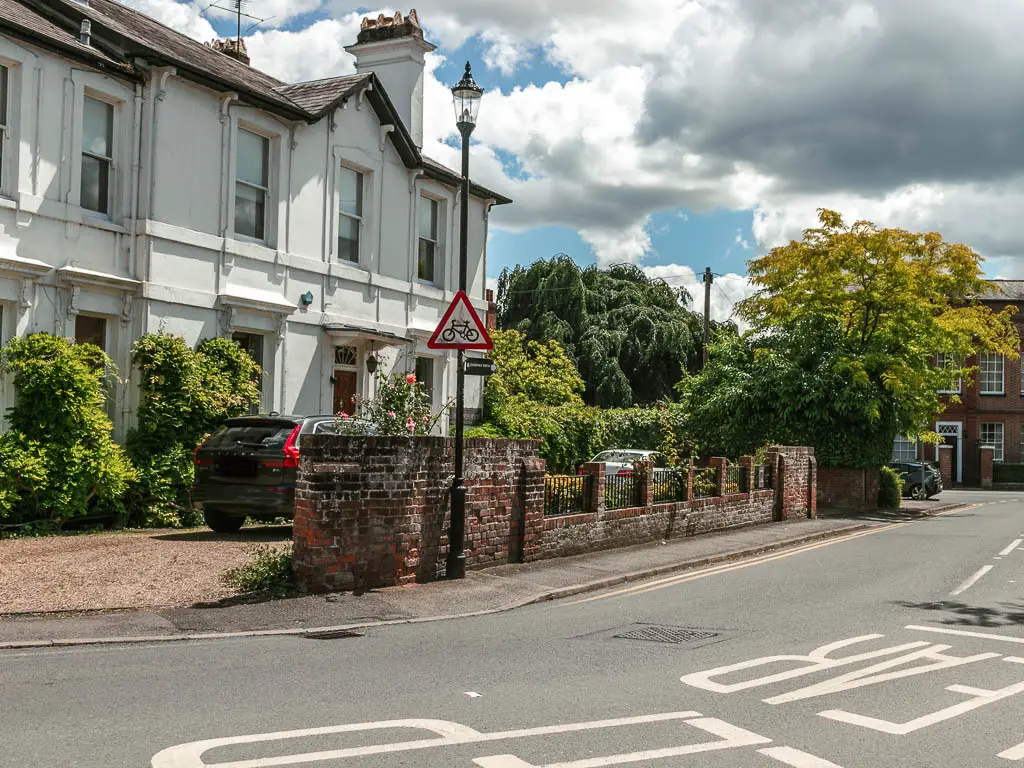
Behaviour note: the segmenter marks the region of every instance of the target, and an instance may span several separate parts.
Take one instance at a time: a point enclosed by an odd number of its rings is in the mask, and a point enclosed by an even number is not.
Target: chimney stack
[[[356,71],[360,74],[372,71],[382,83],[404,124],[416,145],[421,147],[423,143],[423,98],[425,55],[437,47],[426,41],[414,8],[406,17],[397,11],[393,16],[363,17],[357,43],[344,48],[356,58]]]
[[[90,46],[91,44],[91,19],[84,19],[81,21],[80,34],[80,41],[83,45]]]
[[[206,44],[209,47],[248,66],[250,63],[250,58],[247,52],[244,40],[238,39],[231,38],[227,39],[218,39]]]

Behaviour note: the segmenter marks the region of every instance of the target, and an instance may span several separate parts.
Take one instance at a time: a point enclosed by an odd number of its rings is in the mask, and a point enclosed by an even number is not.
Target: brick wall
[[[309,591],[331,591],[395,585],[438,578],[444,572],[454,445],[448,437],[398,438],[313,435],[303,441],[294,520],[294,564],[300,588]],[[816,468],[812,448],[774,447],[769,453],[775,488],[692,500],[692,471],[688,476],[688,501],[656,504],[648,471],[639,471],[639,508],[606,510],[604,465],[586,464],[583,471],[594,477],[586,514],[544,518],[544,461],[540,458],[538,441],[470,439],[466,441],[466,551],[468,567],[537,560],[692,535],[791,518],[815,516]],[[755,488],[753,459],[745,456],[739,465],[745,476],[739,487]],[[720,469],[718,488],[722,493],[727,461],[714,458],[710,463]]]
[[[303,440],[293,528],[295,569],[300,586],[310,592],[394,585],[436,578],[444,572],[451,480],[454,474],[453,440],[439,437],[405,438],[311,435]],[[529,555],[528,539],[535,539],[543,518],[543,461],[539,459],[538,441],[471,439],[465,442],[466,487],[466,551],[468,568],[516,561]]]
[[[877,500],[879,484],[879,469],[861,469],[822,467],[817,472],[817,502],[824,506],[855,509],[873,508],[877,506]]]

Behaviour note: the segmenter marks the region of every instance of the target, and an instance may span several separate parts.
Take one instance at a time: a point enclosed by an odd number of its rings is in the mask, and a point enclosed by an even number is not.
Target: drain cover
[[[617,638],[668,643],[688,643],[717,637],[719,633],[695,629],[658,626],[644,626],[613,636]]]
[[[307,639],[323,640],[340,639],[356,637],[363,637],[363,634],[352,630],[328,630],[328,631],[304,633],[303,637]]]

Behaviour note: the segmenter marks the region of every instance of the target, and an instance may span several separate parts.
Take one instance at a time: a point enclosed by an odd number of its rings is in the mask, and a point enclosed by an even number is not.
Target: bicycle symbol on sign
[[[479,340],[480,334],[471,324],[468,320],[460,322],[453,319],[451,325],[441,333],[442,340],[449,343],[455,340],[456,336],[469,343],[473,343]]]

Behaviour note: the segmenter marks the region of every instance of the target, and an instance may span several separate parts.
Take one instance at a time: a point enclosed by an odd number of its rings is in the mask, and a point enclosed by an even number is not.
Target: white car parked
[[[650,459],[653,463],[655,471],[667,469],[667,458],[658,451],[635,449],[610,449],[600,453],[591,459],[591,463],[604,463],[606,467],[605,472],[606,476],[631,474],[635,463],[641,460]]]

